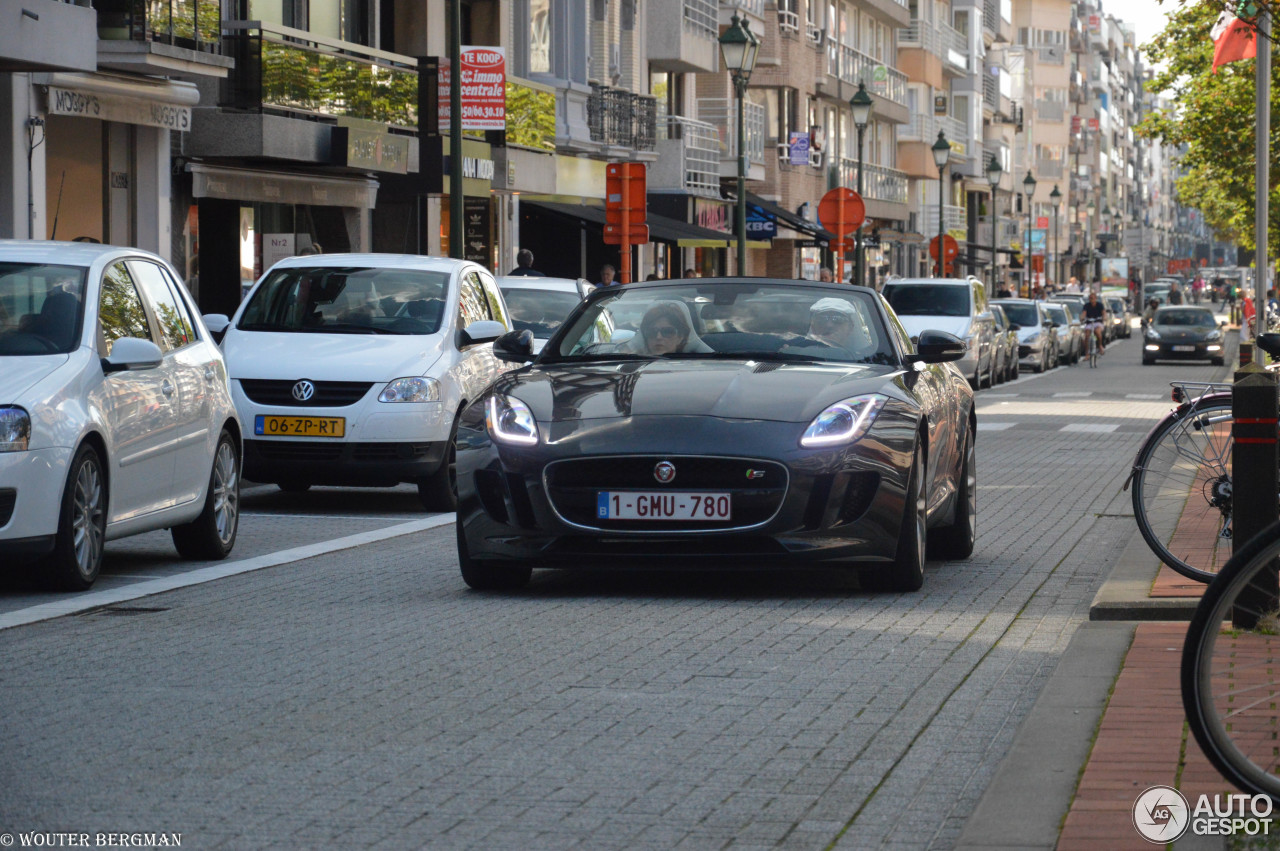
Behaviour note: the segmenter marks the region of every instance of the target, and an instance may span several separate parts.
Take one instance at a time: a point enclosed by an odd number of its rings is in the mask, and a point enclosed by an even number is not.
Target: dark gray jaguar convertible
[[[498,358],[527,365],[501,376],[460,416],[456,442],[459,559],[465,583],[476,589],[517,589],[529,580],[532,568],[612,569],[695,564],[739,569],[797,563],[861,568],[865,585],[901,591],[916,591],[923,582],[925,557],[968,558],[973,548],[976,525],[975,418],[973,392],[952,362],[964,353],[964,343],[943,332],[925,331],[912,341],[884,300],[871,289],[800,281],[741,278],[655,282],[600,289],[575,309],[535,359],[529,332],[511,332],[493,344]]]

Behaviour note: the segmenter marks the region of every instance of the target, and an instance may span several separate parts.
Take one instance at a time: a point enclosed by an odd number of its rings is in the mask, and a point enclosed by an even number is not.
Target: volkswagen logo
[[[654,469],[654,477],[660,483],[667,484],[674,480],[676,476],[676,469],[674,465],[667,461],[662,461],[657,464]]]
[[[291,394],[296,401],[305,402],[311,400],[315,393],[316,387],[311,381],[303,379],[297,382],[292,386]]]

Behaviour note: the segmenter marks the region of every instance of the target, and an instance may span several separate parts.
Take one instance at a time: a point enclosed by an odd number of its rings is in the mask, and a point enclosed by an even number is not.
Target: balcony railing
[[[898,104],[906,105],[907,78],[904,73],[850,46],[840,44],[834,39],[828,36],[827,53],[827,73],[851,84],[864,83],[869,93],[879,95]]]
[[[909,123],[899,128],[899,140],[918,140],[932,143],[936,140],[937,134],[941,130],[951,144],[953,152],[962,157],[968,155],[968,132],[965,124],[959,120],[950,116],[937,116],[925,114],[913,114]]]
[[[940,33],[942,50],[941,54],[944,60],[965,71],[969,70],[969,45],[964,35],[946,23],[941,23],[937,25]]]
[[[1037,158],[1034,169],[1039,178],[1044,179],[1053,179],[1058,180],[1062,179],[1064,171],[1061,161],[1050,160]]]
[[[650,189],[680,189],[691,194],[709,197],[720,197],[720,142],[716,127],[709,123],[681,116],[668,115],[659,120],[657,146],[660,160],[651,167]]]
[[[936,200],[931,203],[924,203],[921,209],[917,211],[922,232],[928,240],[937,235],[939,210]],[[943,229],[949,233],[964,233],[967,227],[964,207],[943,204]]]
[[[696,103],[696,110],[699,120],[715,127],[720,139],[719,147],[723,159],[736,159],[738,155],[737,148],[737,106],[741,101],[716,98],[699,98]],[[764,106],[746,100],[744,114],[744,133],[747,159],[750,163],[763,165],[764,160],[765,121],[766,115]]]
[[[989,72],[982,75],[982,90],[985,103],[994,110],[998,110],[1000,106],[999,81],[998,75],[994,74]]]
[[[908,199],[908,177],[905,172],[876,164],[863,162],[863,197],[873,200],[906,204]],[[858,169],[857,160],[852,158],[841,158],[838,167],[834,168],[837,185],[856,190]]]
[[[720,8],[736,10],[740,9],[751,13],[758,17],[763,18],[764,14],[764,0],[720,0]]]
[[[593,84],[588,101],[588,124],[592,140],[605,144],[625,147],[640,151],[655,151],[656,133],[656,102],[653,97]]]
[[[967,71],[969,67],[969,48],[964,36],[947,24],[936,24],[913,18],[908,27],[899,29],[898,47],[919,48],[939,57],[954,67]]]
[[[780,9],[778,11],[778,25],[780,34],[786,38],[799,38],[801,28],[799,15],[796,12]]]
[[[220,107],[253,112],[271,111],[327,116],[344,116],[369,120],[404,129],[417,128],[418,77],[415,59],[329,38],[303,31],[260,22],[230,21],[223,22],[225,51],[235,59],[235,69],[222,83]]]
[[[116,2],[98,2],[98,34],[100,39],[162,42],[214,54],[222,52],[219,0],[116,0]]]
[[[719,32],[718,28],[717,7],[715,0],[683,0],[683,22],[686,29],[711,39],[717,39]]]
[[[1063,122],[1065,113],[1065,106],[1062,102],[1050,100],[1040,99],[1035,102],[1036,108],[1036,114],[1038,119],[1051,122]]]

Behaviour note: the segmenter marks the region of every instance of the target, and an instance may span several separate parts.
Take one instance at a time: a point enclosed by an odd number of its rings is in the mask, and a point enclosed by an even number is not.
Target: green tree
[[[1213,45],[1209,34],[1225,4],[1219,0],[1208,0],[1170,10],[1166,28],[1142,49],[1156,70],[1146,89],[1170,95],[1171,108],[1150,112],[1139,125],[1138,134],[1182,149],[1180,164],[1185,174],[1176,182],[1181,203],[1199,209],[1220,238],[1254,249],[1254,218],[1256,114],[1254,108],[1256,61],[1249,59],[1222,66],[1212,74]],[[1280,248],[1280,149],[1273,120],[1271,147],[1268,252],[1274,258]],[[1280,116],[1280,69],[1272,68],[1272,114]]]

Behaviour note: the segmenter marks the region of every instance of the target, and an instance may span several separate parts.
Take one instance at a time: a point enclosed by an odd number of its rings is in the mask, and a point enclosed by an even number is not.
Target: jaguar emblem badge
[[[676,473],[676,469],[674,465],[667,461],[662,461],[657,464],[654,469],[654,476],[657,481],[662,484],[667,484],[674,480]]]
[[[292,387],[291,394],[294,399],[300,402],[309,401],[315,394],[315,386],[310,380],[300,380]]]

